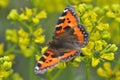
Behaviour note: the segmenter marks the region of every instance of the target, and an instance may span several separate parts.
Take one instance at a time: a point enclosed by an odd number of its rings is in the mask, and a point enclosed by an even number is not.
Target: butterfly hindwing
[[[41,73],[41,74],[45,73],[47,69],[51,68],[57,65],[59,61],[59,59],[53,50],[52,52],[51,49],[47,49],[46,51],[39,60],[35,68],[35,72],[36,74]]]

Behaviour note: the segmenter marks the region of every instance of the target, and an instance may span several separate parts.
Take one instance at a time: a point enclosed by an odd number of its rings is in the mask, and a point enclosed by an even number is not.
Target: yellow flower
[[[0,7],[5,8],[6,8],[9,2],[9,0],[0,0]]]
[[[22,52],[25,57],[29,57],[33,56],[33,55],[35,48],[33,45],[29,46],[23,45],[19,45],[20,48]]]
[[[38,19],[40,18],[34,17],[36,18],[32,18],[33,23],[38,24],[40,20]]]
[[[82,61],[82,57],[80,56],[78,56],[74,58],[72,62],[70,62],[71,65],[75,67],[79,67],[79,63]]]
[[[47,15],[45,11],[43,11],[39,12],[36,16],[36,18],[40,19],[45,18],[47,18]]]
[[[7,29],[6,32],[6,40],[10,41],[14,43],[17,43],[18,41],[17,31],[15,29],[11,30],[13,29]]]
[[[95,31],[93,34],[92,32],[90,36],[90,40],[91,40],[95,41],[100,39],[101,37],[101,35],[99,31]]]
[[[3,80],[2,78],[5,78],[9,77],[12,72],[13,72],[12,67],[12,62],[9,57],[10,56],[3,56],[5,57],[0,57],[0,78]]]
[[[103,53],[100,57],[107,60],[114,60],[114,53],[104,53],[106,54]]]
[[[15,21],[19,19],[19,15],[16,9],[12,9],[9,14],[8,13],[7,19],[15,20]]]
[[[99,67],[97,70],[98,75],[107,79],[108,80],[119,80],[120,78],[120,70],[115,67],[112,69],[111,70],[111,66],[109,62],[105,62],[103,65],[103,67]]]
[[[41,35],[42,35],[43,31],[43,29],[41,28],[39,28],[35,30],[33,34],[36,38],[37,37]]]
[[[116,16],[112,11],[108,11],[106,14],[106,16],[111,18],[115,18]]]
[[[19,16],[19,20],[29,20],[29,17],[27,16],[23,13],[22,12]]]
[[[101,33],[102,37],[102,38],[106,39],[110,39],[111,37],[109,32],[108,31],[104,31]]]
[[[102,45],[103,47],[102,42],[101,40],[100,40],[96,41],[95,42],[95,50],[99,51],[103,49]]]
[[[19,39],[19,45],[28,45],[30,41],[29,36],[29,34],[21,28],[22,29],[18,30],[18,34],[19,38],[18,41]]]
[[[25,8],[25,14],[27,17],[31,17],[33,13],[33,9],[27,8]]]
[[[37,43],[41,43],[39,44],[44,43],[45,39],[45,36],[44,35],[40,35],[42,36],[35,37],[34,41]]]
[[[42,54],[45,52],[48,47],[49,46],[46,46],[42,48],[41,53]]]
[[[84,55],[86,55],[90,56],[94,53],[92,53],[92,49],[94,48],[94,42],[90,41],[86,47],[82,48],[82,51]]]
[[[97,29],[101,31],[106,30],[110,29],[109,28],[109,24],[102,23],[100,22],[96,27]]]

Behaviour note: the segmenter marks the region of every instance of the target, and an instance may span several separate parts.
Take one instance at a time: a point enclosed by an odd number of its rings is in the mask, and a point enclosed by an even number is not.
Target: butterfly
[[[44,73],[49,69],[54,67],[61,61],[67,62],[71,60],[75,57],[80,55],[81,51],[81,48],[85,46],[86,44],[87,46],[88,40],[88,34],[85,28],[82,24],[79,24],[79,18],[77,14],[75,12],[74,8],[70,6],[67,6],[64,10],[62,14],[59,18],[57,24],[56,23],[54,34],[52,38],[52,42],[51,40],[48,44],[49,47],[47,49],[41,57],[37,63],[37,65],[36,65],[34,70],[36,74],[42,74]]]

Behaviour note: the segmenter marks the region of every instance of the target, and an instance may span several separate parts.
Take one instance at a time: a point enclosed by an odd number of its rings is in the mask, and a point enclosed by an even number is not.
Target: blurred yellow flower
[[[27,17],[31,17],[33,13],[33,10],[35,9],[25,8],[25,12],[24,12]]]
[[[13,29],[7,29],[6,32],[6,40],[9,41],[14,42],[12,43],[17,43],[18,41],[17,30]]]
[[[15,73],[12,75],[12,80],[25,80],[19,75],[21,74]]]
[[[43,30],[40,26],[40,28],[38,28],[34,31],[33,35],[36,37],[40,36],[41,34],[42,36]]]
[[[19,16],[19,20],[29,20],[29,17],[27,16],[23,13],[22,12]]]
[[[0,55],[2,55],[4,51],[4,44],[2,43],[0,43]]]
[[[46,50],[48,47],[49,46],[44,46],[41,51],[41,54],[43,54]]]
[[[120,70],[115,67],[113,69],[111,68],[111,64],[109,62],[105,62],[103,65],[103,67],[99,67],[97,70],[98,75],[107,79],[108,80],[120,80]]]
[[[41,43],[39,44],[44,43],[45,39],[45,36],[43,35],[40,36],[36,37],[35,36],[34,41],[37,43]]]
[[[39,61],[39,60],[41,56],[39,55],[35,55],[35,60],[38,61]]]
[[[57,66],[57,68],[62,69],[66,68],[66,63],[64,62],[59,62]]]
[[[32,18],[33,23],[38,24],[39,22],[39,18],[35,17],[36,18]]]
[[[29,33],[28,33],[22,28],[18,30],[18,34],[19,38],[18,37],[19,45],[28,45],[30,41],[29,37]]]
[[[47,15],[45,11],[42,11],[38,13],[35,17],[39,19],[46,18],[47,18]]]
[[[7,18],[8,19],[15,21],[19,19],[19,15],[17,10],[16,9],[12,9],[8,15]]]
[[[0,7],[5,8],[6,8],[9,2],[9,0],[0,0]]]
[[[106,13],[106,16],[111,18],[115,18],[117,16],[111,11],[110,11]]]

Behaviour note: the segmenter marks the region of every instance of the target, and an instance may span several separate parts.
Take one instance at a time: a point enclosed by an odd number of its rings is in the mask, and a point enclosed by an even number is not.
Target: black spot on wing
[[[50,63],[52,60],[49,60]]]
[[[45,62],[46,59],[43,57],[41,57],[40,60],[41,61]]]
[[[58,56],[56,55],[51,55],[52,58],[56,58]]]
[[[60,26],[58,27],[56,27],[56,31],[61,30],[63,28]]]
[[[49,54],[48,53],[44,53],[45,56],[49,56]]]
[[[64,23],[65,19],[59,19],[57,23],[58,25],[62,23]]]
[[[40,67],[42,65],[39,63],[37,63],[37,66]]]
[[[68,23],[71,23],[71,21],[68,21]]]

